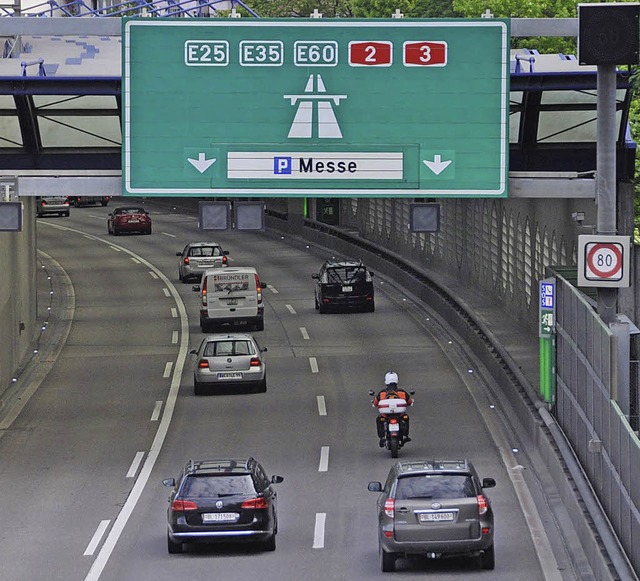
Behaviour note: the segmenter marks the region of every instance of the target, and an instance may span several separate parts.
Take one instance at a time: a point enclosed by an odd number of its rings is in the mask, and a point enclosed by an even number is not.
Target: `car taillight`
[[[250,366],[253,367],[259,367],[261,364],[261,362],[259,358],[255,358],[255,357],[250,359]]]
[[[488,503],[486,498],[482,495],[478,495],[477,498],[478,511],[480,515],[482,515],[486,513],[488,509]]]
[[[262,303],[262,299],[261,286],[259,278],[257,274],[256,273],[255,277],[257,296],[257,303],[260,304]]]
[[[223,265],[227,265],[228,261],[227,257],[228,256],[224,255],[222,257],[222,263]]]
[[[208,360],[202,359],[204,360],[200,360],[198,364],[198,368],[203,369],[207,369],[209,368],[209,364]]]
[[[267,500],[263,497],[255,498],[243,501],[240,508],[247,509],[267,509],[269,505]]]
[[[207,280],[209,279],[205,276],[203,281],[201,290],[202,306],[207,306]]]
[[[184,264],[187,265],[189,264],[189,257],[185,257],[183,260]]]
[[[195,502],[187,500],[179,500],[175,499],[172,503],[171,507],[173,511],[181,511],[196,510],[199,508]]]
[[[393,498],[389,498],[385,501],[384,508],[385,515],[391,518],[394,518],[395,503],[395,499]]]

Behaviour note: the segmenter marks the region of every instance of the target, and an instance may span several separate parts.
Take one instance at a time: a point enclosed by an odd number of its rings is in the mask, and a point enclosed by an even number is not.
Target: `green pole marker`
[[[539,351],[540,355],[539,370],[540,382],[539,394],[546,403],[555,403],[555,353],[556,299],[556,279],[552,277],[540,281],[539,286]]]
[[[543,400],[548,403],[550,398],[550,375],[551,371],[550,360],[550,338],[541,338],[539,339],[540,351],[540,365],[539,374],[540,378],[539,381],[540,385],[539,392]]]

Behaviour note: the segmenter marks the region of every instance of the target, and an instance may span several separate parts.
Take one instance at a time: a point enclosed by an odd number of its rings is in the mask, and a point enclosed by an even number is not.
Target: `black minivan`
[[[330,310],[359,310],[367,312],[375,312],[375,304],[373,278],[374,274],[366,268],[362,261],[346,260],[339,261],[329,260],[324,263],[320,269],[319,273],[311,275],[316,282],[315,295],[315,309],[324,314]]]

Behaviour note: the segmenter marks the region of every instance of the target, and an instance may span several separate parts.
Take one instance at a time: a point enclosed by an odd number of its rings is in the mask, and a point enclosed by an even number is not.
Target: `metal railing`
[[[186,18],[216,16],[221,12],[226,13],[241,7],[254,17],[259,16],[241,0],[132,0],[121,2],[101,2],[96,5],[92,2],[88,3],[84,0],[71,0],[67,2],[59,2],[55,0],[48,0],[20,11],[10,6],[0,6],[0,16],[22,16],[46,18],[51,17],[120,17],[129,16],[166,17],[182,17]]]

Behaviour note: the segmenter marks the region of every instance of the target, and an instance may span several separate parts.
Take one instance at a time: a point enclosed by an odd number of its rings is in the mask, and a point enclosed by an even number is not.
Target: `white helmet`
[[[398,377],[397,373],[393,372],[387,372],[385,376],[385,385],[396,384],[398,383]]]

